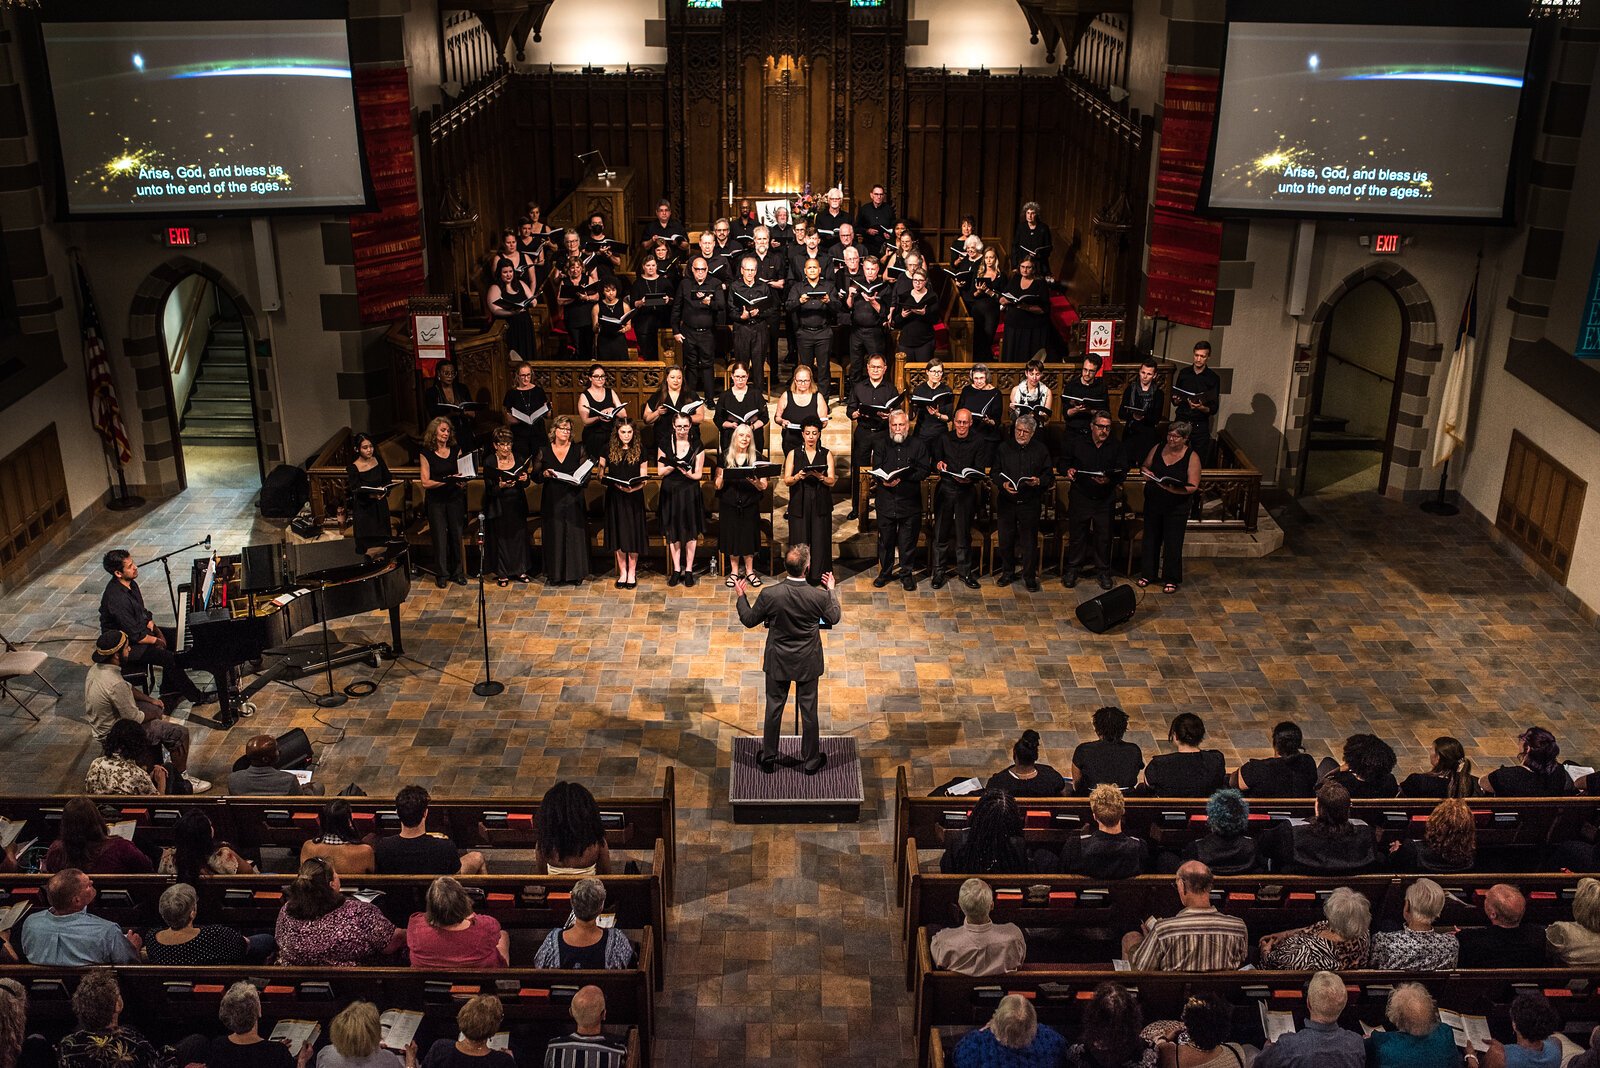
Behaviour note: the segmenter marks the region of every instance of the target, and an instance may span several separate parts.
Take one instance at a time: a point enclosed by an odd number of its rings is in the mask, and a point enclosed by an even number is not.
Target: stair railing
[[[211,290],[211,283],[209,279],[202,276],[184,307],[178,341],[169,345],[169,366],[171,376],[176,380],[187,363],[195,326],[200,316],[200,311]]]

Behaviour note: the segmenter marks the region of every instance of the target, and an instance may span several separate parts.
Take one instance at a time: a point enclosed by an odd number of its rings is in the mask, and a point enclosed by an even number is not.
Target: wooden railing
[[[175,342],[169,339],[169,368],[171,377],[176,381],[187,364],[196,323],[199,318],[202,304],[211,291],[212,284],[208,278],[196,275],[197,283],[190,297],[184,304],[179,335]]]

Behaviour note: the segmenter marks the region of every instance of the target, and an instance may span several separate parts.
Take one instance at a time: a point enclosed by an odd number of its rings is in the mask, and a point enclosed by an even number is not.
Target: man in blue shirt
[[[1310,980],[1306,993],[1307,1018],[1301,1029],[1268,1043],[1255,1061],[1255,1068],[1366,1068],[1365,1043],[1360,1035],[1340,1027],[1338,1021],[1347,1003],[1347,991],[1343,980],[1333,972],[1319,971]]]
[[[72,967],[95,965],[137,963],[141,945],[136,934],[125,934],[117,924],[86,912],[97,893],[86,873],[70,867],[55,874],[45,888],[50,910],[32,914],[23,923],[19,946],[27,962],[43,966]]]
[[[1038,1024],[1035,1009],[1027,999],[1015,994],[1003,997],[985,1028],[970,1033],[956,1046],[952,1057],[954,1068],[990,1068],[997,1065],[1005,1065],[1011,1068],[1044,1068],[1062,1064],[1068,1046],[1061,1035],[1050,1027]]]

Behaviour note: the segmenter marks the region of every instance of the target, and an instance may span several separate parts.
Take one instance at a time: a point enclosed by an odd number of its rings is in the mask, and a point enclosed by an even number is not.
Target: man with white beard
[[[890,412],[887,436],[875,454],[876,465],[873,476],[878,484],[877,506],[879,537],[878,555],[880,570],[872,585],[880,589],[898,576],[907,592],[917,588],[912,559],[919,533],[922,516],[921,484],[930,471],[930,459],[924,442],[910,435],[908,417],[902,409]]]

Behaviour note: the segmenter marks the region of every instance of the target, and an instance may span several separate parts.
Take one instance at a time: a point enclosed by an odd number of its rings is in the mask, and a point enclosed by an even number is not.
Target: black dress
[[[598,305],[599,317],[597,326],[596,359],[604,361],[619,361],[627,359],[628,351],[625,323],[606,322],[607,319],[621,320],[626,310],[621,301],[608,304],[602,300]]]
[[[989,278],[980,267],[969,276],[962,288],[964,302],[973,322],[973,343],[972,358],[974,362],[985,362],[993,358],[993,345],[1000,321],[1000,305],[996,293],[1003,283],[1002,277]]]
[[[720,511],[719,544],[722,551],[732,557],[754,556],[758,551],[760,540],[760,505],[763,494],[748,477],[728,476],[725,468],[723,486],[720,492]]]
[[[955,408],[968,410],[973,416],[973,434],[992,443],[998,443],[1002,435],[1001,425],[1005,417],[1004,405],[997,388],[979,390],[969,384],[962,389]],[[994,419],[993,426],[983,422],[983,418]]]
[[[1035,276],[1025,288],[1019,275],[1008,282],[1003,292],[1012,299],[1004,304],[1002,313],[1004,329],[1001,346],[1001,361],[1011,363],[1025,363],[1035,357],[1046,345],[1050,328],[1048,312],[1049,306],[1048,288],[1044,282]],[[1044,309],[1043,313],[1025,310],[1029,307]]]
[[[822,575],[832,570],[832,497],[830,487],[815,479],[805,478],[791,486],[789,510],[789,545],[806,544],[810,549],[810,565],[806,576],[812,584],[820,583]],[[796,472],[812,464],[826,465],[829,451],[819,444],[815,453],[807,453],[802,444],[795,452],[794,460]]]
[[[441,580],[450,577],[465,582],[465,567],[462,548],[465,524],[465,506],[466,494],[463,485],[456,481],[425,490],[425,501],[433,544],[436,577]],[[457,474],[459,459],[463,454],[459,449],[450,449],[446,457],[440,457],[432,450],[425,450],[420,457],[430,481],[442,482],[447,476]]]
[[[822,426],[821,415],[821,408],[818,402],[820,391],[813,389],[806,404],[802,405],[796,399],[791,390],[784,393],[784,427],[782,431],[782,447],[785,455],[801,447],[803,440],[803,429],[790,429],[790,424],[802,428],[807,425]]]
[[[544,570],[548,581],[553,584],[580,583],[588,574],[588,551],[583,488],[558,479],[546,479],[541,472],[547,469],[573,475],[586,459],[584,447],[574,444],[569,447],[565,462],[557,458],[553,444],[546,444],[534,464],[535,478],[543,483],[541,508]]]
[[[679,543],[697,539],[705,528],[704,504],[700,481],[664,458],[665,468],[659,502],[659,514],[663,534],[667,541]],[[675,442],[661,452],[662,457],[677,457],[687,467],[692,468],[695,456],[701,451],[699,442],[690,440],[687,454],[676,452]]]
[[[747,388],[743,397],[738,397],[732,389],[726,390],[719,397],[713,417],[719,430],[720,450],[725,455],[734,431],[722,424],[731,420],[751,425],[758,452],[765,457],[767,453],[767,443],[769,436],[767,432],[768,415],[765,400],[760,392],[752,388]]]
[[[507,331],[506,338],[507,347],[516,358],[531,359],[538,355],[535,329],[530,312],[525,308],[509,316],[499,315],[506,309],[495,308],[496,317],[505,322]],[[499,286],[503,298],[532,301],[535,293],[522,281],[514,281],[510,286]]]
[[[527,528],[528,510],[525,492],[528,482],[499,468],[491,457],[484,471],[485,483],[485,514],[488,524],[483,571],[505,578],[528,575],[532,569],[530,548]]]
[[[347,465],[348,504],[353,522],[353,532],[359,550],[386,543],[392,536],[387,489],[377,493],[378,487],[386,487],[393,479],[383,459],[378,458],[374,468],[361,472],[354,463]]]
[[[545,409],[532,423],[526,423],[513,416],[509,427],[512,433],[513,453],[519,461],[534,456],[548,439],[545,423],[549,416],[548,398],[542,387],[536,385],[526,389],[511,388],[505,395],[501,406],[509,413],[515,411],[528,416]]]
[[[615,422],[611,419],[600,419],[583,427],[581,441],[585,455],[589,457],[608,456],[612,432]],[[603,398],[596,398],[589,388],[581,395],[587,399],[592,411],[597,408],[613,408],[620,403],[620,399],[615,392],[608,387]]]
[[[646,518],[642,492],[627,492],[607,482],[605,494],[604,535],[606,548],[614,552],[633,553],[645,552],[647,546]],[[642,473],[643,461],[619,462],[607,466],[607,476],[630,481]]]

